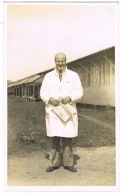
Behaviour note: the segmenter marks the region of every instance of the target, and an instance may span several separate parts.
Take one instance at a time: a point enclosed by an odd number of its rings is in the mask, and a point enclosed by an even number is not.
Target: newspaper
[[[65,122],[67,122],[74,113],[76,111],[72,110],[72,106],[69,104],[64,105],[64,104],[61,103],[60,105],[55,107],[53,105],[52,107],[52,111]]]

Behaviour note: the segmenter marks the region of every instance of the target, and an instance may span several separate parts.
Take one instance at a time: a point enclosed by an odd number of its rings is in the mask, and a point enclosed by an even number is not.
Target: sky
[[[10,3],[5,6],[6,14],[5,26],[6,42],[6,46],[7,80],[15,81],[20,79],[31,75],[51,68],[55,66],[54,59],[55,54],[59,52],[65,53],[67,57],[67,62],[69,62],[104,49],[111,47],[116,45],[117,41],[117,25],[118,3],[38,3],[40,4],[32,3]]]

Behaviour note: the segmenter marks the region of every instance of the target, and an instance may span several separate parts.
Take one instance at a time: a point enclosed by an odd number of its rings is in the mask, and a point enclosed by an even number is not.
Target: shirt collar
[[[62,76],[65,76],[67,73],[67,66],[63,72],[62,71]],[[58,76],[59,76],[59,72],[55,69],[57,68],[54,68],[55,75]]]

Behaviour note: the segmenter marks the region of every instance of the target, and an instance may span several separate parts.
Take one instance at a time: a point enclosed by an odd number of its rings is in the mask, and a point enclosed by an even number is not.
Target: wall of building
[[[69,69],[70,69],[78,73],[79,76],[84,90],[84,94],[83,98],[78,102],[85,104],[99,105],[104,106],[115,106],[115,71],[114,56],[114,52],[110,53],[108,52],[105,56],[104,53],[99,56],[91,56],[93,57],[84,61],[83,60],[77,61],[71,65],[71,63]]]
[[[88,87],[84,87],[84,93],[83,98],[78,102],[85,104],[101,105],[102,106],[110,106],[114,107],[115,105],[115,86],[113,85],[109,86],[108,85],[104,86],[101,87],[99,86],[92,87],[90,86]]]

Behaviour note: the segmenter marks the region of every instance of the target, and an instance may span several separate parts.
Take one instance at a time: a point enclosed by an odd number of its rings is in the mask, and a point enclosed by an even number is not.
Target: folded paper
[[[75,112],[72,108],[73,107],[69,104],[63,105],[65,104],[61,104],[58,106],[54,107],[53,105],[52,110],[52,111],[65,122],[67,122],[70,118]]]

